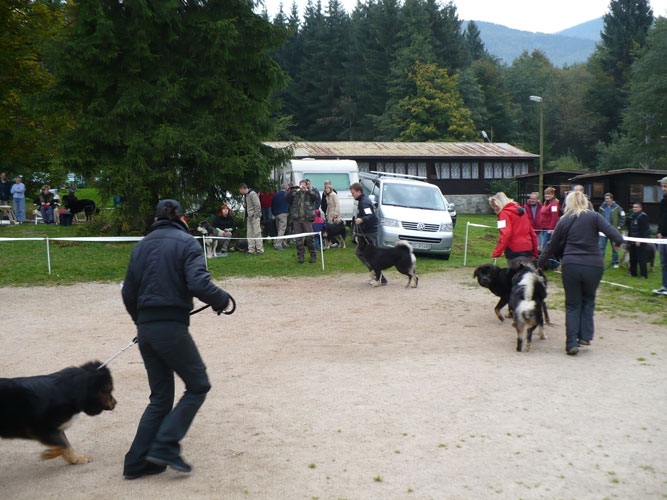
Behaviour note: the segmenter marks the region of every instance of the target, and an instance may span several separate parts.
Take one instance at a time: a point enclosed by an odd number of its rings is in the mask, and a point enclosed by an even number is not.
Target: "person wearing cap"
[[[125,456],[123,476],[127,479],[136,479],[142,476],[161,473],[169,466],[180,472],[189,473],[193,468],[181,458],[180,444],[211,386],[200,354],[188,330],[190,313],[194,297],[210,305],[217,313],[233,311],[234,302],[227,293],[212,283],[206,266],[202,248],[190,234],[180,204],[173,199],[159,201],[155,213],[155,220],[148,235],[139,242],[132,252],[122,289],[123,303],[137,327],[138,346],[146,369],[150,391],[150,403],[141,417],[133,443]],[[185,385],[185,393],[174,407],[174,372],[182,379]]]
[[[662,199],[660,205],[660,210],[657,239],[667,239],[667,175],[659,181],[662,191]],[[653,292],[667,296],[667,244],[659,244],[658,249],[661,263],[662,279],[662,287]]]

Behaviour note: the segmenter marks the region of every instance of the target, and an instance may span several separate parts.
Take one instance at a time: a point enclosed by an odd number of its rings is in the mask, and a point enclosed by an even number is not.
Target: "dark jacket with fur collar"
[[[134,322],[165,320],[189,321],[189,312],[193,307],[193,296],[219,310],[227,306],[229,295],[211,282],[210,274],[207,270],[201,247],[189,233],[184,223],[165,220],[159,220],[151,226],[151,232],[137,244],[132,252],[122,290],[123,301]]]

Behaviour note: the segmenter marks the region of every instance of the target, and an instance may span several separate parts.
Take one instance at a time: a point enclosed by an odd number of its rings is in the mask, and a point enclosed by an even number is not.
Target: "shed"
[[[556,189],[556,196],[560,201],[564,198],[566,193],[571,189],[573,183],[570,179],[575,176],[590,173],[590,171],[578,170],[551,170],[543,172],[543,188],[552,187]],[[539,172],[526,173],[515,177],[518,183],[518,197],[517,201],[523,205],[528,201],[531,192],[539,192]]]
[[[456,203],[458,211],[462,213],[476,213],[489,211],[487,200],[489,189],[489,180],[500,179],[510,179],[522,174],[526,174],[534,170],[534,161],[540,157],[506,143],[417,142],[265,142],[268,146],[276,148],[292,147],[294,159],[312,158],[317,159],[352,159],[357,161],[360,172],[376,171],[405,174],[426,177],[427,181],[437,185],[447,197],[450,202]]]

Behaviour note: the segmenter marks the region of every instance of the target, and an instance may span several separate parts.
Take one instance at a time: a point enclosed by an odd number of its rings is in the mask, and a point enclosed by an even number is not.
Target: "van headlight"
[[[385,218],[381,218],[380,221],[381,225],[385,226],[386,227],[400,227],[400,221],[399,221],[395,219]]]
[[[440,229],[441,232],[453,232],[453,224],[450,222],[445,223],[441,224]]]

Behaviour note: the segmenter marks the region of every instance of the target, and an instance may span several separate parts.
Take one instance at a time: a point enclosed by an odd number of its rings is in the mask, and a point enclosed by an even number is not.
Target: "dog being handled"
[[[198,224],[197,231],[201,234],[207,236],[222,237],[225,233],[221,230],[220,230],[213,226],[213,224],[207,221],[204,221]],[[212,258],[216,255],[218,247],[222,247],[223,240],[217,239],[205,239],[205,249],[207,258]]]
[[[414,288],[418,287],[418,278],[415,271],[416,265],[416,259],[411,245],[406,241],[398,241],[393,248],[379,248],[367,242],[364,236],[360,235],[355,235],[355,239],[364,257],[370,265],[372,269],[371,274],[375,276],[375,287],[380,286],[382,275],[382,271],[390,268],[394,266],[399,272],[409,277],[406,288],[410,287],[411,282],[414,280]]]
[[[72,424],[76,416],[82,411],[88,415],[95,416],[106,410],[113,410],[117,401],[112,397],[113,384],[110,372],[106,367],[98,369],[101,363],[95,360],[78,367],[70,367],[49,375],[15,378],[0,378],[0,437],[36,440],[49,447],[41,455],[43,459],[51,459],[60,456],[70,464],[78,464],[90,462],[90,457],[75,454],[65,434],[65,430]]]
[[[512,279],[513,283],[509,301],[509,308],[511,312],[514,326],[517,332],[517,351],[522,352],[525,333],[526,340],[525,351],[530,351],[532,340],[532,335],[535,329],[539,329],[540,338],[545,340],[543,313],[543,306],[547,295],[546,278],[538,273],[533,266],[528,266],[521,264],[516,271]]]
[[[477,279],[479,285],[490,290],[492,293],[500,298],[494,309],[496,315],[500,321],[504,321],[501,309],[509,303],[513,285],[512,279],[518,270],[525,267],[529,267],[537,271],[539,275],[543,277],[546,284],[546,277],[542,271],[538,271],[535,264],[531,259],[524,257],[514,259],[509,268],[501,268],[493,264],[484,264],[477,267],[474,272],[473,277]],[[550,324],[550,319],[548,313],[546,303],[543,303],[543,312],[546,322]],[[507,317],[512,317],[509,313]]]
[[[346,248],[346,244],[345,240],[346,236],[346,228],[345,224],[341,221],[336,221],[338,222],[327,223],[327,229],[325,230],[326,238],[326,242],[325,251],[331,248],[332,243],[338,242],[340,248]]]

